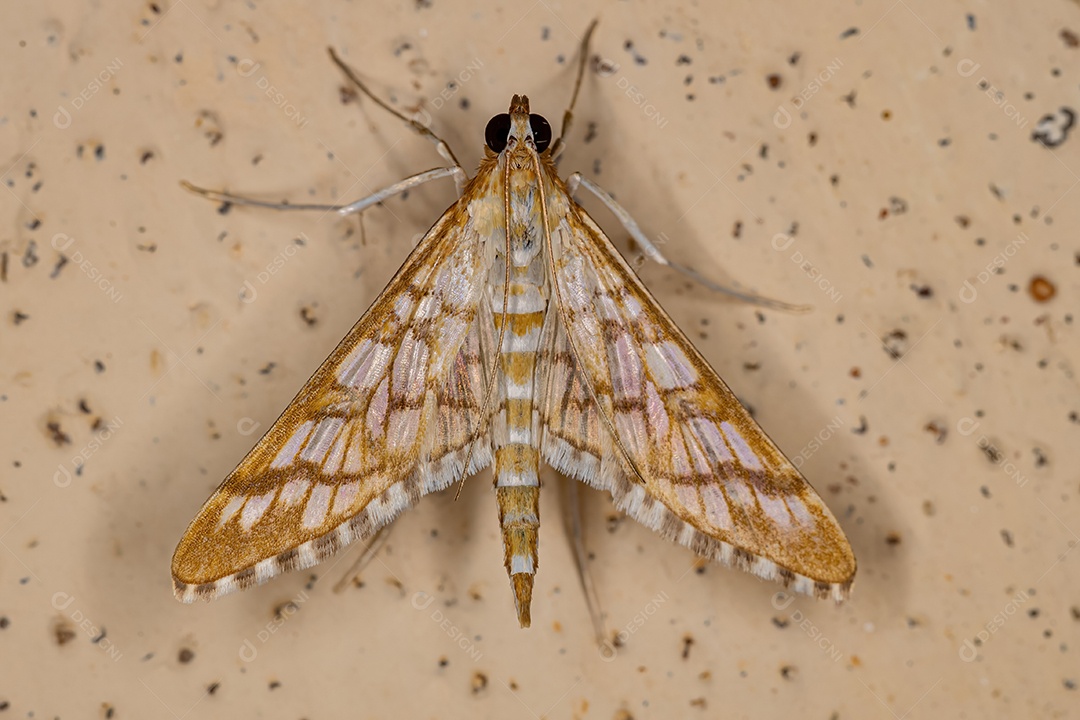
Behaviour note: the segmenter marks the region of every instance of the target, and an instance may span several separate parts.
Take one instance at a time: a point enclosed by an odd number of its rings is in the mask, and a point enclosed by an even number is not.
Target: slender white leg
[[[459,166],[443,168],[438,168],[411,176],[368,196],[343,207],[337,208],[337,212],[343,216],[359,212],[392,196],[435,179],[443,178],[452,175],[456,180],[465,174]]]
[[[563,485],[564,517],[571,544],[576,566],[582,586],[598,644],[604,646],[608,641],[603,612],[588,563],[588,556],[584,541],[582,512],[578,481],[565,477]]]
[[[197,187],[186,181],[181,181],[181,186],[190,191],[214,201],[285,211],[303,210],[314,211],[332,211],[345,215],[359,212],[392,196],[427,182],[453,175],[456,179],[463,171],[457,167],[448,167],[429,170],[409,177],[348,205],[308,204],[276,203],[239,196],[224,192]]]
[[[729,295],[745,302],[769,308],[791,312],[807,312],[811,306],[791,304],[739,290],[717,283],[693,269],[668,260],[647,237],[633,218],[609,193],[579,173],[573,173],[566,181],[572,196],[579,186],[583,186],[595,195],[617,218],[648,258],[661,265],[667,266],[689,277],[708,289]]]

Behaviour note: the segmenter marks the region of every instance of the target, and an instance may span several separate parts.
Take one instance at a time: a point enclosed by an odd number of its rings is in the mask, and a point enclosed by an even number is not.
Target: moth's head
[[[543,116],[529,113],[529,101],[526,95],[514,95],[511,101],[508,113],[501,113],[491,118],[485,130],[485,139],[487,147],[497,154],[501,154],[505,149],[515,154],[527,153],[529,148],[541,154],[549,147],[552,137],[551,126]]]

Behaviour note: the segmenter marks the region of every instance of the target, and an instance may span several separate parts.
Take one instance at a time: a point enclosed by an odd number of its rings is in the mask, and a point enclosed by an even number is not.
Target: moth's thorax
[[[550,218],[552,214],[552,203],[563,205],[554,195],[558,194],[558,187],[552,182],[552,172],[545,160],[533,157],[524,167],[515,168],[512,154],[508,152],[488,159],[483,163],[476,179],[477,189],[468,203],[468,210],[475,228],[498,260],[509,252],[511,267],[527,267],[544,251],[544,230],[542,214],[541,183]]]

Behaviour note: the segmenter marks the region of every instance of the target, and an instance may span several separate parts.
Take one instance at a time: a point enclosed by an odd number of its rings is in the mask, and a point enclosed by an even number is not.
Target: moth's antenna
[[[407,117],[399,111],[375,95],[360,79],[352,68],[345,63],[336,53],[332,47],[328,47],[329,54],[334,63],[342,70],[353,84],[365,95],[381,107],[412,127],[416,131],[436,144],[437,150],[442,157],[458,168],[462,167],[447,143],[428,128],[415,119]]]
[[[577,75],[570,103],[564,114],[560,134],[551,149],[551,159],[553,160],[559,156],[565,147],[564,138],[567,134],[571,125],[574,110],[579,93],[588,59],[591,37],[598,23],[598,19],[594,19],[590,24],[581,42],[579,53],[580,54]]]

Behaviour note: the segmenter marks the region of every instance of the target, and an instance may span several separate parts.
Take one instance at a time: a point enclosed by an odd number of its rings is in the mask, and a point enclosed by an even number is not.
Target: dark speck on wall
[[[1039,303],[1045,303],[1052,299],[1056,293],[1056,286],[1048,279],[1041,275],[1034,275],[1029,282],[1029,293],[1033,300]]]
[[[1076,113],[1071,108],[1063,106],[1055,112],[1046,114],[1041,118],[1032,132],[1032,140],[1048,148],[1055,148],[1065,142],[1076,122]]]
[[[595,121],[588,121],[586,128],[586,132],[583,141],[584,143],[588,143],[595,139],[597,135],[598,125]]]
[[[631,54],[635,63],[639,65],[647,65],[647,59],[636,50],[632,41],[627,39],[624,44],[624,49]]]

